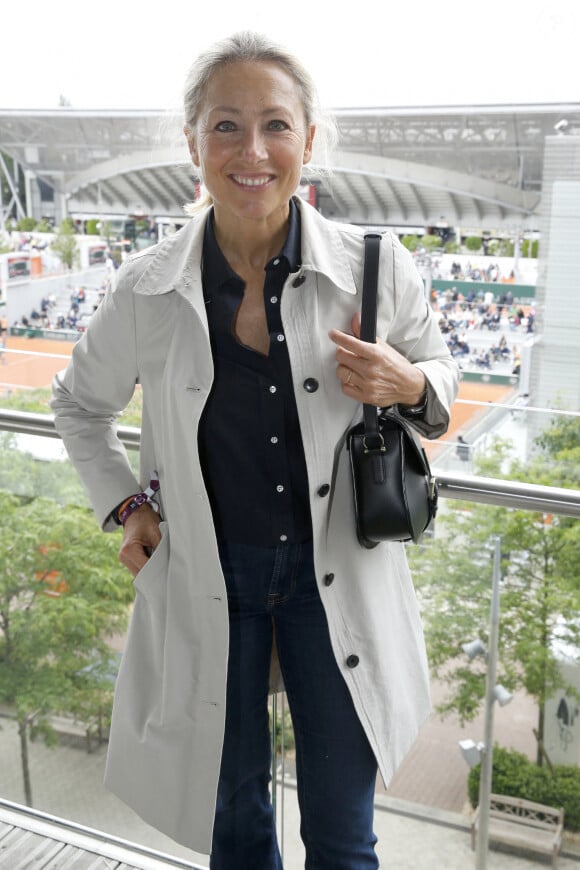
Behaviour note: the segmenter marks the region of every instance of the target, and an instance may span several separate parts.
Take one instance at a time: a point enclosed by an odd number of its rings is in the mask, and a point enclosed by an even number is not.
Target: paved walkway
[[[149,847],[165,853],[207,866],[207,857],[178,846],[142,821],[102,785],[105,751],[103,747],[90,754],[82,749],[59,746],[47,749],[42,742],[35,742],[30,749],[33,797],[37,809]],[[375,828],[379,840],[377,850],[383,868],[394,870],[465,870],[475,866],[470,844],[468,815],[378,793],[376,801]],[[0,736],[0,797],[19,803],[24,802],[17,730],[14,722],[2,718]],[[299,821],[295,789],[291,780],[282,797],[279,789],[278,814],[284,814],[283,846],[286,870],[300,870],[304,865],[304,854],[298,831]],[[489,870],[523,870],[542,866],[532,858],[494,852],[490,853]],[[420,764],[423,769],[420,776],[432,799],[442,777],[440,772],[428,767],[421,758]],[[580,863],[580,843],[567,844],[566,853],[577,847],[577,857],[564,857],[558,863],[559,870],[578,870]]]

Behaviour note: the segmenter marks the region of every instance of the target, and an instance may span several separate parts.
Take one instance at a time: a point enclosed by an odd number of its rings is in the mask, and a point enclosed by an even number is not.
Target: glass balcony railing
[[[431,461],[440,483],[441,507],[434,527],[418,546],[409,546],[409,556],[424,620],[433,672],[432,691],[435,710],[387,791],[377,781],[376,804],[377,853],[385,866],[462,869],[474,861],[469,842],[468,770],[459,750],[458,741],[483,738],[485,664],[468,664],[461,645],[477,636],[487,641],[492,567],[489,542],[500,535],[504,546],[498,679],[514,697],[510,704],[495,711],[494,740],[535,760],[540,744],[551,763],[579,765],[580,736],[557,712],[567,684],[580,688],[580,608],[577,549],[580,494],[573,462],[564,456],[541,474],[529,437],[531,414],[546,418],[540,432],[568,416],[497,403],[482,410],[495,416],[496,441],[483,426],[479,435],[471,417],[469,452],[467,459],[458,450],[457,428],[431,447]],[[27,717],[28,787],[23,772],[23,741],[14,704],[6,699],[0,706],[0,798],[24,806],[28,795],[35,810],[67,820],[71,828],[92,829],[117,849],[125,848],[121,840],[139,844],[143,856],[134,855],[135,867],[146,866],[144,855],[185,867],[207,866],[207,856],[192,854],[145,824],[102,786],[110,698],[105,690],[100,714],[86,702],[73,705],[65,685],[66,707],[43,717],[50,728],[43,733],[43,718]],[[18,496],[18,503],[34,504],[39,499],[58,504],[60,513],[89,506],[47,414],[5,408],[0,410],[0,493]],[[299,834],[291,722],[284,695],[272,698],[275,800],[280,842],[287,870],[305,866]],[[101,535],[87,510],[83,514],[85,541],[110,541],[107,551],[91,550],[86,560],[99,577],[119,570],[115,559],[120,535]],[[2,555],[5,573],[19,563],[17,557],[34,539],[17,537],[23,530],[9,524],[6,504]],[[542,696],[525,675],[539,665],[530,652],[541,635],[553,666],[546,678],[549,692]],[[66,594],[57,572],[38,577],[38,565],[31,569],[49,600]],[[111,668],[123,647],[123,622],[120,618],[107,637]],[[139,428],[120,425],[119,432],[133,462],[138,459]],[[566,841],[559,867],[572,869],[578,858],[573,841]],[[534,482],[506,477],[514,470],[523,472],[537,466]],[[496,868],[526,866],[518,856],[502,856]],[[130,580],[118,575],[129,603]],[[476,415],[483,409],[475,402],[470,410]],[[545,484],[547,479],[558,479],[558,487]],[[2,842],[2,809],[0,805],[0,851]],[[473,473],[483,466],[487,474]],[[448,710],[443,720],[438,709]]]

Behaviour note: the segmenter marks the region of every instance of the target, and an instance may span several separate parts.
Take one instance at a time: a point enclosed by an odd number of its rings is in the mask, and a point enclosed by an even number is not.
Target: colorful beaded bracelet
[[[118,512],[119,522],[124,526],[129,516],[136,510],[144,504],[148,504],[155,512],[159,512],[159,506],[154,499],[160,487],[159,480],[155,471],[149,485],[145,490],[130,497],[128,501],[122,504],[121,508]]]

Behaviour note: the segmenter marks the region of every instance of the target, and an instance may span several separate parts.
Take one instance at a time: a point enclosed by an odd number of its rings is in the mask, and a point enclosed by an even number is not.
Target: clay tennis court
[[[54,374],[65,367],[74,347],[74,342],[56,341],[38,338],[14,337],[10,336],[6,339],[6,351],[18,351],[17,353],[5,352],[0,369],[0,382],[4,390],[8,389],[49,387]]]
[[[74,346],[73,342],[56,341],[39,338],[8,337],[6,343],[7,350],[19,351],[16,353],[6,353],[0,371],[0,384],[4,390],[8,389],[49,387],[54,375],[65,367]],[[458,398],[470,401],[485,402],[503,402],[516,392],[515,387],[464,381],[460,384]],[[449,431],[445,437],[447,441],[454,440],[454,435],[465,431],[480,417],[486,413],[486,408],[482,406],[457,403],[453,406]],[[438,444],[429,445],[429,456],[436,456]]]

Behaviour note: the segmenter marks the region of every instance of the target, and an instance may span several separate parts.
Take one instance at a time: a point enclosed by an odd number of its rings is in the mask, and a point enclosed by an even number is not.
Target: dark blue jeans
[[[373,829],[373,810],[377,765],[332,652],[325,614],[315,580],[311,544],[284,544],[268,549],[222,542],[219,549],[228,593],[230,629],[226,724],[210,866],[211,870],[282,870],[269,791],[271,746],[267,705],[273,630],[275,636],[295,733],[298,794],[301,817],[301,835],[306,851],[306,870],[375,870],[378,866]]]

